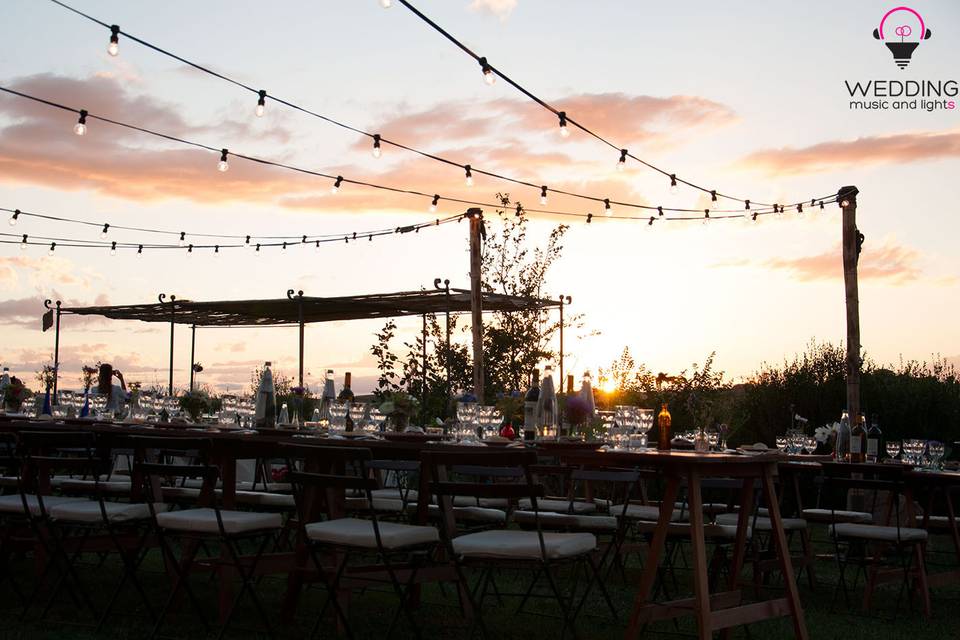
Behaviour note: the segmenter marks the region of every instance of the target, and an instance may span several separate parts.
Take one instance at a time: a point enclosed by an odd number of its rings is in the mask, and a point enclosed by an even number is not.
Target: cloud
[[[46,311],[43,303],[45,299],[42,295],[15,299],[0,300],[0,325],[14,325],[38,329],[41,325],[41,317]],[[63,299],[63,307],[75,307],[92,305],[109,305],[109,299],[105,294],[99,294],[92,303],[76,300]],[[70,325],[86,325],[102,323],[106,320],[96,316],[71,316]],[[63,298],[54,292],[50,299]]]
[[[921,254],[915,249],[895,244],[891,239],[876,247],[865,246],[858,265],[858,276],[861,281],[867,280],[880,281],[895,285],[902,285],[916,280],[922,275],[922,268],[917,264]],[[780,257],[763,260],[740,259],[716,263],[712,266],[725,267],[749,267],[785,271],[800,282],[808,282],[843,279],[842,249],[839,244],[828,250],[818,254],[790,258]]]
[[[41,257],[17,256],[0,256],[0,287],[12,288],[21,283],[21,277],[26,275],[26,283],[33,287],[46,288],[53,286],[78,286],[85,289],[91,289],[95,283],[103,282],[103,277],[91,268],[78,266],[74,261],[54,256]]]
[[[497,17],[502,21],[505,21],[517,6],[519,0],[472,0],[469,6],[469,9],[476,12],[483,12],[491,14]]]
[[[787,147],[757,151],[738,161],[741,166],[770,174],[792,174],[821,172],[865,165],[900,164],[948,158],[960,158],[960,131],[941,131],[894,134],[886,136],[869,136],[850,141],[828,141],[805,147],[795,148]]]

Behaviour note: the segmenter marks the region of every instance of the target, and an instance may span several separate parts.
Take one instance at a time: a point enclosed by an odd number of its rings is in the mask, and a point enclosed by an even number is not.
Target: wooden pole
[[[478,402],[483,403],[484,393],[483,342],[481,280],[481,243],[482,209],[472,208],[467,211],[470,224],[470,271],[473,353],[473,373],[474,393]]]
[[[59,368],[59,352],[60,330],[61,308],[62,302],[58,299],[56,302],[55,321],[55,341],[54,364],[53,397],[53,403],[58,404],[57,396],[58,390]]]
[[[174,340],[175,318],[175,303],[176,297],[171,294],[169,303],[171,311],[170,326],[170,343],[169,366],[169,371],[168,394],[173,397],[174,391]],[[163,300],[163,294],[161,294],[161,303]]]
[[[191,394],[194,390],[195,372],[195,346],[196,324],[191,325],[191,352],[190,375],[190,387],[189,387]]]
[[[860,413],[860,379],[861,365],[860,354],[861,348],[860,335],[858,283],[858,262],[860,250],[861,236],[856,224],[857,195],[859,190],[854,186],[845,186],[838,191],[838,201],[842,210],[842,247],[846,308],[847,349],[846,360],[847,388],[847,407],[852,425],[857,420]]]

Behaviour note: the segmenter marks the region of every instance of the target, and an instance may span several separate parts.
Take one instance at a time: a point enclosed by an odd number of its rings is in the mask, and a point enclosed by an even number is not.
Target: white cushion
[[[652,521],[655,522],[659,520],[660,512],[660,507],[653,505],[639,505],[631,503],[627,505],[626,518],[636,520]],[[675,509],[672,514],[671,519],[672,522],[678,522],[687,520],[689,516],[688,510]],[[611,515],[619,517],[623,514],[624,505],[622,503],[611,506],[609,511]]]
[[[932,515],[928,517],[928,527],[940,529],[943,528],[949,528],[950,525],[948,516],[940,516]]]
[[[898,541],[898,529],[894,526],[884,526],[846,523],[839,523],[830,527],[830,532],[841,538],[849,538],[894,542]],[[927,540],[928,534],[926,530],[914,528],[900,527],[899,532],[899,540],[906,542],[917,542]]]
[[[0,513],[12,513],[25,515],[22,499],[20,494],[8,494],[10,495],[0,496]],[[86,498],[55,496],[42,496],[44,508],[48,510],[57,505],[62,504],[78,502],[88,502]],[[39,501],[35,495],[27,495],[27,502],[31,515],[40,515],[40,510]]]
[[[87,500],[88,501],[67,503],[55,506],[50,509],[50,515],[53,519],[71,522],[86,523],[91,522],[103,522],[99,501]],[[132,503],[104,502],[107,519],[111,522],[123,522],[146,519],[150,517],[149,505],[145,503]],[[167,510],[170,506],[166,504],[154,504],[155,510],[160,512]]]
[[[296,507],[294,496],[289,494],[257,491],[236,491],[235,498],[237,503],[261,506],[273,508],[292,509]]]
[[[510,504],[508,499],[498,498],[479,498],[472,496],[455,496],[453,499],[453,505],[466,507],[473,506],[477,506],[487,508],[492,508],[505,509],[509,508]]]
[[[310,540],[343,546],[369,548],[377,548],[376,539],[372,520],[349,518],[344,518],[308,524],[305,528],[307,536]],[[439,542],[439,533],[435,527],[410,525],[391,522],[377,521],[383,547],[387,549],[395,549],[424,544]]]
[[[792,531],[805,530],[807,527],[807,521],[801,518],[781,518],[784,531]],[[755,527],[759,531],[772,531],[772,526],[770,518],[766,517],[755,517],[751,515],[748,519],[748,524]],[[721,514],[716,517],[716,523],[720,525],[729,525],[736,526],[739,518],[739,514],[732,513],[730,514]]]
[[[617,518],[613,516],[602,516],[545,512],[538,512],[541,529],[553,529],[557,528],[586,530],[591,531],[615,531],[617,527]],[[536,527],[535,513],[531,511],[519,510],[512,514],[513,519],[518,525]]]
[[[455,553],[466,558],[521,559],[542,559],[538,533],[534,531],[500,530],[491,530],[476,533],[466,534],[453,539],[452,544]],[[547,559],[558,559],[574,557],[591,552],[596,549],[596,537],[589,533],[542,533]]]
[[[409,503],[417,501],[419,493],[413,489],[403,492],[398,488],[393,488],[384,488],[371,491],[371,495],[375,498],[384,498],[401,500],[405,499]]]
[[[544,498],[542,499],[537,499],[537,510],[545,512],[570,513],[571,502],[570,500],[559,498]],[[597,511],[597,505],[592,502],[586,502],[574,500],[572,503],[572,512],[576,514],[593,513]],[[521,499],[518,507],[522,510],[532,510],[532,501],[529,499]]]
[[[201,489],[188,487],[181,487],[162,487],[162,494],[164,499],[177,500],[190,500],[194,501],[198,499],[200,495]]]
[[[121,478],[97,483],[93,480],[69,479],[64,479],[60,485],[61,489],[65,492],[89,492],[93,491],[96,485],[103,493],[124,494],[129,494],[132,489],[132,484],[130,478]]]
[[[453,507],[453,512],[455,520],[467,522],[473,522],[489,524],[505,524],[507,519],[507,514],[504,510],[470,506],[468,507]],[[428,504],[428,516],[432,518],[437,518],[441,517],[442,513],[441,507],[436,504]],[[418,509],[418,505],[414,503],[407,503],[407,513],[415,513]]]
[[[711,523],[705,523],[703,527],[704,539],[718,541],[726,541],[735,539],[737,528],[736,524],[732,525],[722,525]],[[691,535],[691,524],[684,522],[671,522],[668,526],[667,533],[669,537],[676,537],[689,538]],[[651,533],[655,531],[658,523],[647,521],[639,521],[633,525],[642,532]],[[751,538],[752,532],[751,527],[747,525],[746,532],[747,539]]]
[[[180,531],[219,534],[218,524],[215,510],[211,508],[196,508],[158,514],[157,522],[162,528]],[[277,513],[263,513],[220,510],[226,534],[234,534],[280,528],[282,524],[282,515]]]
[[[15,476],[0,476],[0,487],[11,487],[15,488],[19,486],[19,479]]]
[[[373,510],[378,512],[391,513],[402,512],[404,508],[403,502],[398,498],[380,498],[374,497],[372,503]],[[347,497],[345,500],[345,507],[350,510],[369,510],[371,505],[366,498],[354,497]]]
[[[836,510],[813,508],[815,509],[805,509],[801,512],[804,518],[817,522],[838,523],[845,522],[850,523],[869,524],[873,524],[873,514],[865,512],[842,510]]]

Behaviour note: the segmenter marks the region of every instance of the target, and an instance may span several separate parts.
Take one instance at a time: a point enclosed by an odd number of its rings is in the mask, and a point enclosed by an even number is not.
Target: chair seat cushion
[[[807,521],[801,518],[782,518],[783,527],[784,531],[795,531],[806,530],[807,526]],[[763,517],[759,516],[755,517],[751,515],[748,520],[749,525],[756,528],[759,531],[772,531],[772,521],[767,517]],[[738,521],[739,514],[731,513],[729,514],[721,514],[716,517],[716,523],[720,525],[729,525],[736,526]]]
[[[477,558],[531,560],[538,560],[542,558],[541,549],[537,531],[491,530],[463,535],[453,539],[452,543],[454,552],[464,558]],[[589,533],[542,533],[547,559],[559,559],[576,557],[593,551],[596,547],[596,537]]]
[[[574,529],[586,531],[611,532],[616,530],[618,521],[616,517],[606,516],[555,513],[551,512],[542,512],[536,514],[532,511],[519,510],[512,514],[514,522],[523,527],[536,527],[535,515],[539,515],[540,529]]]
[[[161,528],[178,531],[215,534],[220,533],[215,510],[211,508],[194,508],[157,514],[157,522]],[[262,513],[238,511],[220,510],[226,534],[238,534],[280,528],[282,524],[282,516],[278,513]]]
[[[505,524],[507,520],[507,514],[504,510],[472,506],[466,507],[453,507],[453,513],[456,521],[468,522],[484,524]],[[428,504],[428,517],[438,520],[442,515],[442,510],[440,506],[436,504]],[[407,513],[416,513],[418,506],[416,503],[407,503]]]
[[[102,492],[106,494],[129,494],[132,489],[131,479],[127,478],[115,478],[111,480],[100,481],[98,484],[93,480],[71,479],[66,479],[61,482],[60,486],[62,491],[67,492],[81,492],[92,493],[97,488]]]
[[[382,513],[396,513],[404,511],[403,501],[398,498],[380,498],[374,497],[372,501],[373,510]],[[348,497],[344,500],[346,509],[356,511],[370,511],[370,504],[366,498],[358,497]]]
[[[894,526],[887,526],[845,523],[839,523],[830,527],[831,534],[835,533],[838,538],[846,538],[887,542],[898,542],[898,528]],[[905,542],[921,542],[927,540],[928,534],[926,530],[914,528],[900,527],[899,532],[899,540]]]
[[[873,515],[867,512],[840,510],[833,511],[829,509],[812,508],[802,510],[802,516],[806,519],[814,522],[825,523],[848,523],[869,524],[873,524]]]
[[[704,523],[703,530],[705,540],[720,543],[734,540],[736,536],[737,525],[721,525],[713,523]],[[668,537],[689,539],[691,535],[691,524],[683,522],[672,522],[668,525],[667,532]],[[634,526],[640,531],[646,533],[653,533],[658,523],[647,521],[638,521]],[[746,538],[750,539],[752,535],[751,526],[746,527]]]
[[[659,520],[660,512],[660,507],[653,505],[640,505],[631,503],[627,505],[627,509],[625,515],[626,519],[635,520],[650,521],[655,522]],[[679,522],[687,520],[689,516],[689,512],[684,509],[675,509],[672,514],[671,521],[675,522]],[[622,503],[610,506],[610,515],[620,517],[623,513],[624,506]]]
[[[0,496],[0,513],[17,514],[25,515],[26,513],[20,494],[10,494],[8,495]],[[88,502],[87,498],[56,496],[42,496],[44,508],[48,511],[57,505],[71,503],[79,503]],[[40,515],[40,506],[37,496],[28,494],[26,497],[27,501],[27,507],[32,515]]]
[[[949,529],[950,525],[949,516],[944,516],[930,515],[928,518],[928,527],[932,529]]]
[[[356,547],[372,549],[377,547],[376,537],[372,520],[352,518],[342,518],[308,524],[305,528],[307,537],[312,541],[350,547]],[[377,521],[384,549],[396,549],[438,542],[440,534],[435,527],[411,525],[382,521]]]
[[[593,502],[587,502],[575,500],[571,503],[571,501],[563,498],[545,498],[537,500],[537,510],[543,512],[570,513],[572,503],[572,513],[579,514],[593,513],[597,511],[597,505]],[[532,510],[532,503],[530,499],[521,499],[518,507],[522,510]]]
[[[54,520],[79,523],[91,523],[104,522],[99,501],[88,500],[86,501],[60,504],[50,508],[50,515]],[[146,519],[150,517],[149,505],[145,503],[134,503],[104,502],[104,508],[108,522],[118,523]],[[165,504],[154,504],[155,510],[159,512],[167,510],[171,505]]]
[[[237,491],[235,495],[237,504],[253,505],[274,508],[291,510],[296,507],[294,496],[290,494],[256,491]]]
[[[459,507],[467,507],[476,506],[486,508],[507,509],[510,505],[509,499],[499,498],[478,498],[471,496],[455,496],[453,499],[453,505]]]
[[[417,491],[412,489],[404,492],[394,486],[390,488],[384,488],[371,491],[372,498],[383,498],[401,500],[405,499],[409,503],[417,501],[419,495]]]
[[[177,486],[179,487],[162,487],[162,495],[165,500],[183,500],[196,501],[200,495],[201,489],[197,488],[185,487]]]

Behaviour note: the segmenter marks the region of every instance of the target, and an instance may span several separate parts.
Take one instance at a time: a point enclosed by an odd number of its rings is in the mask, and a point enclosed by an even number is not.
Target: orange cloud
[[[0,286],[11,288],[19,284],[21,276],[27,275],[27,284],[39,287],[48,287],[52,285],[58,285],[65,286],[72,285],[90,289],[94,283],[102,280],[102,276],[88,267],[78,266],[74,261],[58,257],[49,257],[37,258],[26,256],[6,256],[0,258]]]
[[[960,157],[960,131],[926,132],[864,137],[849,141],[832,141],[819,143],[808,147],[771,149],[758,151],[747,156],[738,163],[742,166],[771,174],[793,174],[819,172],[871,164],[897,164]]]
[[[911,248],[888,242],[877,247],[871,247],[865,244],[858,266],[858,275],[860,280],[869,280],[882,281],[895,285],[901,285],[918,279],[923,271],[918,264],[919,252]],[[723,267],[756,267],[786,271],[795,279],[802,282],[808,282],[843,279],[842,249],[839,243],[829,250],[819,254],[790,258],[774,258],[760,261],[745,259],[722,262],[713,265]]]

